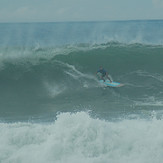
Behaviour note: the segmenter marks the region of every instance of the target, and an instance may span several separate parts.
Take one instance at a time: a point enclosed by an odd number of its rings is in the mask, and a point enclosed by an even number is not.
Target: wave
[[[0,136],[0,162],[7,163],[45,162],[49,163],[54,162],[87,162],[91,163],[111,162],[160,163],[163,159],[162,154],[162,106],[163,90],[162,55],[163,50],[162,41],[162,20],[158,21],[95,22],[62,23],[58,23],[0,24]],[[99,66],[103,66],[109,73],[113,80],[125,84],[120,88],[103,88],[99,83],[95,74]]]
[[[23,71],[33,71],[32,69],[35,67],[42,69],[43,67],[53,70],[55,76],[57,76],[58,72],[59,71],[68,75],[75,79],[82,78],[87,78],[94,79],[91,75],[93,71],[95,72],[101,64],[107,69],[111,71],[112,74],[120,72],[116,72],[119,71],[123,72],[123,77],[135,75],[137,76],[154,78],[162,83],[161,70],[161,63],[163,46],[140,45],[136,44],[129,45],[118,43],[110,43],[106,44],[94,45],[90,45],[80,46],[82,45],[74,46],[68,46],[57,48],[42,48],[38,50],[31,48],[0,48],[1,68],[1,73],[3,70],[12,69],[18,68],[27,69]],[[88,73],[83,72],[86,68]]]
[[[77,105],[83,104],[92,108],[98,108],[101,104],[105,109],[109,100],[115,101],[119,98],[119,103],[126,103],[126,105],[132,101],[142,102],[143,98],[154,96],[156,101],[160,101],[163,95],[162,90],[163,88],[162,59],[163,46],[145,45],[135,44],[129,45],[110,42],[112,43],[93,45],[84,45],[68,46],[48,48],[42,47],[38,49],[17,47],[9,48],[0,48],[0,60],[1,58],[0,67],[0,79],[1,111],[2,115],[9,115],[14,112],[17,114],[40,114],[44,113],[45,108],[49,108],[50,113],[55,108],[56,112],[60,110],[66,110],[68,105],[70,109],[79,106]],[[116,81],[125,84],[125,86],[117,90],[110,90],[110,92],[107,96],[103,98],[103,94],[108,94],[101,91],[102,89],[97,80],[95,73],[101,65],[107,70],[115,82]],[[110,99],[105,99],[108,95]]]
[[[63,162],[71,163],[76,162],[87,162],[91,163],[112,162],[123,163],[131,161],[137,163],[142,163],[146,162],[151,163],[159,163],[163,160],[162,151],[162,131],[163,133],[162,119],[151,118],[151,120],[137,119],[124,119],[117,122],[112,122],[91,118],[87,112],[78,112],[73,114],[69,113],[62,113],[58,115],[56,121],[50,124],[30,123],[0,123],[1,135],[0,141],[1,145],[0,148],[1,153],[0,157],[0,161],[5,163],[10,162],[15,163],[20,162],[25,163],[29,162],[33,163],[38,162],[42,163],[47,162],[47,163],[56,162],[56,163]]]

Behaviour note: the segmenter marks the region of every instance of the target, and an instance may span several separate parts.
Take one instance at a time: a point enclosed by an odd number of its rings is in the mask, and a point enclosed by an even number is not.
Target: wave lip
[[[46,47],[67,45],[78,44],[82,43],[83,44],[87,43],[91,44],[99,44],[114,41],[114,42],[129,43],[153,44],[156,44],[154,45],[163,44],[163,30],[162,28],[163,24],[163,20],[157,20],[149,21],[145,20],[143,21],[119,21],[97,22],[78,22],[56,23],[7,23],[9,24],[3,23],[0,24],[0,36],[1,34],[0,43],[0,47],[6,47],[10,46],[13,47],[22,46],[20,47],[36,46],[36,50],[42,47]]]

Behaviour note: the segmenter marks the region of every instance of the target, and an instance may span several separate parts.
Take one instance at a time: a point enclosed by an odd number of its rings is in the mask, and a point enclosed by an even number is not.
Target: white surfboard
[[[105,83],[104,80],[100,80],[99,82],[105,86],[114,87],[120,87],[125,85],[117,82],[112,81],[111,83],[109,80],[105,80]]]

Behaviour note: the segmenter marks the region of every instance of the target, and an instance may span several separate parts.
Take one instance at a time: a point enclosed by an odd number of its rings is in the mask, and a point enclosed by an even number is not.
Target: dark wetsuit
[[[100,69],[96,72],[98,72],[102,74],[102,77],[105,77],[106,75],[106,70],[104,69]]]

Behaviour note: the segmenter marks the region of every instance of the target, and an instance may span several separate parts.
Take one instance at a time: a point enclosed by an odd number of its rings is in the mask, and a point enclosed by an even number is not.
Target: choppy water
[[[61,23],[0,24],[0,122],[0,145],[0,162],[8,163],[45,162],[49,163],[54,162],[87,162],[98,163],[113,162],[158,163],[162,162],[163,142],[162,136],[163,132],[162,120],[163,96],[163,73],[162,69],[163,55],[163,21],[139,21],[103,22]],[[125,86],[120,88],[104,88],[98,82],[95,73],[101,64],[108,71],[113,80],[125,84]]]

